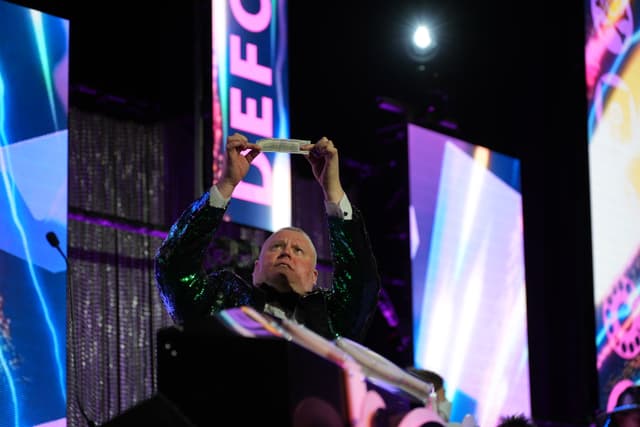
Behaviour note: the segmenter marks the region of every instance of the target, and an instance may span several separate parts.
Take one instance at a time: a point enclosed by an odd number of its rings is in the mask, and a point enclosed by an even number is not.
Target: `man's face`
[[[318,274],[316,267],[316,255],[313,245],[306,235],[296,230],[283,229],[276,232],[265,241],[261,249],[260,255],[254,266],[253,277],[253,284],[267,283],[281,292],[293,291],[302,295],[311,291],[316,283]]]
[[[632,411],[623,413],[616,414],[615,419],[617,423],[618,427],[640,427],[640,412],[636,411]]]

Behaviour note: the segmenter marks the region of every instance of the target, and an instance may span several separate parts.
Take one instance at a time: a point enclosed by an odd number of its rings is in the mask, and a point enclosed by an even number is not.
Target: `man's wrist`
[[[344,190],[342,188],[338,188],[330,191],[326,191],[325,189],[324,193],[325,201],[332,203],[339,204],[342,199],[344,198],[345,194]]]
[[[210,189],[210,195],[209,202],[210,206],[218,208],[225,209],[231,198],[232,197],[225,197],[222,193],[217,185],[213,185]]]
[[[344,192],[342,198],[336,203],[326,200],[324,201],[325,207],[326,212],[328,216],[349,220],[353,219],[353,209],[351,204],[348,198]]]
[[[220,181],[214,185],[217,189],[222,197],[226,199],[230,199],[235,188],[235,185],[230,182],[225,180]]]

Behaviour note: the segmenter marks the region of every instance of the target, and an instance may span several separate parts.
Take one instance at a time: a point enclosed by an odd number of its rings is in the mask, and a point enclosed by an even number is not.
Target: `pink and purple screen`
[[[58,237],[60,250],[66,253],[67,237],[67,166],[68,20],[0,0],[0,300],[0,425],[9,427],[66,425],[66,265],[64,257],[47,240],[46,235],[52,232]]]
[[[408,144],[410,199],[410,225],[414,351],[414,365],[439,373],[445,380],[446,395],[452,403],[451,422],[461,422],[466,414],[472,414],[480,426],[495,426],[501,416],[522,413],[530,417],[530,399],[523,231],[519,160],[415,125],[410,124],[408,130]]]
[[[599,409],[610,409],[615,406],[618,395],[627,386],[640,383],[640,371],[637,362],[640,349],[640,83],[640,2],[614,2],[587,1],[587,8],[585,56],[588,106],[588,139],[592,249],[596,325],[597,367],[599,379]]]

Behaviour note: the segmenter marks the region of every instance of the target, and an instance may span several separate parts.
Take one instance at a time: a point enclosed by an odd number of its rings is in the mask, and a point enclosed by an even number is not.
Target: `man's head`
[[[446,400],[445,394],[444,383],[444,379],[440,375],[435,372],[427,370],[414,367],[408,367],[407,370],[409,373],[422,380],[433,385],[435,391],[438,397],[438,401],[442,401]]]
[[[449,422],[449,420],[451,413],[452,404],[446,397],[443,377],[436,373],[436,372],[424,369],[420,369],[414,366],[407,367],[407,372],[423,381],[432,385],[436,395],[436,409],[438,414],[445,422]]]
[[[263,244],[259,256],[254,265],[253,278],[253,284],[259,284],[266,283],[281,292],[293,291],[299,294],[303,295],[311,291],[316,284],[318,273],[316,268],[317,256],[315,248],[309,236],[302,229],[295,227],[285,227],[272,234]]]
[[[640,426],[640,386],[633,385],[627,388],[622,392],[618,398],[616,406],[610,413],[611,421],[609,424],[610,427],[636,427]]]
[[[533,421],[523,414],[514,414],[510,415],[502,416],[499,420],[497,427],[535,427]]]

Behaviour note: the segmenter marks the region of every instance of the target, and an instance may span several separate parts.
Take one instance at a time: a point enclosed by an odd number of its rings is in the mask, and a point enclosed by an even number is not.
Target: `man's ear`
[[[252,273],[251,273],[254,284],[255,284],[256,268],[258,267],[259,259],[257,259],[254,261],[254,265]]]

